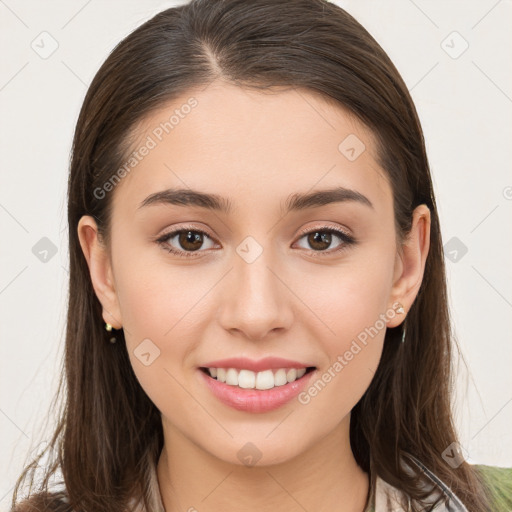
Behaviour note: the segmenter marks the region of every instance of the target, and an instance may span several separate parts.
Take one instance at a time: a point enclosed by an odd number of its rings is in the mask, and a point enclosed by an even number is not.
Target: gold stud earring
[[[107,323],[105,323],[105,330],[109,332],[111,332],[114,330],[115,330],[111,324]],[[116,343],[117,340],[115,336],[111,336],[109,340],[112,344]]]

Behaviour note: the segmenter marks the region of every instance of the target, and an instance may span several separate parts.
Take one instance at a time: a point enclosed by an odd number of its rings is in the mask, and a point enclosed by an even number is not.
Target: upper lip
[[[257,372],[269,369],[292,368],[304,368],[313,367],[314,365],[307,363],[303,363],[296,361],[283,358],[273,357],[268,357],[258,360],[253,360],[243,357],[236,357],[212,361],[204,364],[200,367],[213,368],[226,368],[245,369]]]

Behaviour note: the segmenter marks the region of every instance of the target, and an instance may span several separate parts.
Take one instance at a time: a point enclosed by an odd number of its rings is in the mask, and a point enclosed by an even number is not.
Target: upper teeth
[[[265,371],[255,372],[245,369],[239,370],[232,368],[208,368],[210,375],[220,381],[229,385],[238,386],[242,388],[264,390],[290,383],[303,376],[306,372],[306,368],[296,369],[279,369],[274,372],[270,369]]]

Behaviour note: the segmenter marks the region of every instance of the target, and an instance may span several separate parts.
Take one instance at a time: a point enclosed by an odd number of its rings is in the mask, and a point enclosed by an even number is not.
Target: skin
[[[310,511],[363,512],[370,478],[355,462],[349,443],[350,412],[367,389],[380,360],[385,332],[384,327],[306,406],[295,400],[274,411],[256,414],[234,410],[218,401],[204,384],[196,367],[220,357],[245,356],[257,360],[269,354],[314,364],[320,377],[363,330],[372,325],[399,300],[407,313],[421,286],[430,239],[430,212],[424,204],[414,211],[411,234],[402,248],[397,245],[393,212],[392,191],[384,171],[377,164],[372,133],[343,109],[310,92],[282,88],[269,92],[251,90],[218,81],[205,88],[191,91],[154,113],[137,127],[138,144],[192,95],[199,103],[114,189],[110,248],[101,243],[94,218],[83,216],[77,229],[96,293],[103,306],[103,320],[124,329],[129,357],[140,384],[162,414],[165,444],[156,469],[165,510]],[[224,196],[233,202],[235,209],[228,215],[190,206],[158,205],[136,208],[149,194],[172,187],[184,187]],[[332,187],[341,186],[357,190],[372,202],[372,208],[351,200],[281,215],[280,207],[290,194]],[[197,252],[179,243],[178,236],[167,241],[176,249],[196,253],[189,259],[170,254],[154,240],[164,233],[191,225],[210,234]],[[334,252],[344,242],[335,236],[319,250],[301,230],[337,227],[355,236],[357,243]],[[337,146],[350,134],[355,134],[367,148],[355,161],[350,162]],[[248,235],[254,238],[264,251],[253,263],[247,263],[235,250]],[[160,355],[147,367],[133,353],[146,337],[160,349]],[[256,466],[245,466],[236,455],[250,441],[262,454]],[[406,314],[386,319],[387,328],[401,324]]]

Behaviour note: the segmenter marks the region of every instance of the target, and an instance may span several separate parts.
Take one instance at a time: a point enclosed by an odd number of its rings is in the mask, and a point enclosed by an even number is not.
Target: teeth
[[[242,388],[253,389],[255,388],[256,380],[256,376],[254,372],[246,370],[241,370],[238,375],[234,385],[237,385]],[[236,374],[236,369],[235,372]]]
[[[231,368],[229,368],[226,373],[226,379],[225,383],[230,385],[237,386],[238,386],[239,382],[238,381],[238,373],[235,369]]]
[[[275,384],[274,377],[272,370],[266,370],[257,373],[256,378],[256,382],[255,389],[264,390],[273,388]],[[253,373],[255,372],[250,372]]]
[[[302,377],[306,372],[306,368],[297,369],[293,368],[287,370],[283,368],[276,370],[275,373],[271,369],[258,372],[257,373],[246,369],[239,370],[232,368],[208,368],[210,376],[229,385],[236,386],[246,389],[252,389],[265,390],[285,385],[294,381]]]

